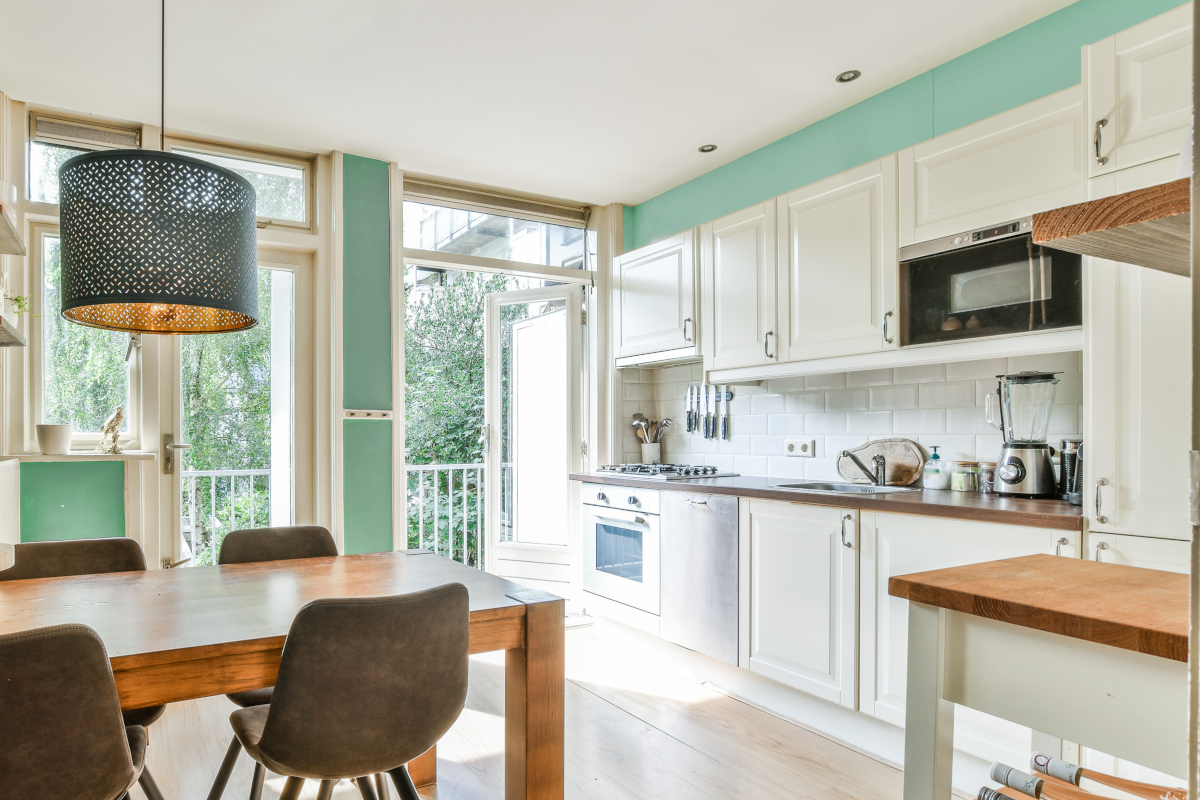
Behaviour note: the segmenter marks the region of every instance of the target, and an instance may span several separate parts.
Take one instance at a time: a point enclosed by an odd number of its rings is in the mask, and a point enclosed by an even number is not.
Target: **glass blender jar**
[[[1027,497],[1053,497],[1056,493],[1056,481],[1051,457],[1054,451],[1047,442],[1048,429],[1058,380],[1055,373],[1028,371],[1010,375],[999,375],[998,390],[985,396],[986,421],[1003,433],[1004,445],[997,461],[994,490],[997,495]]]

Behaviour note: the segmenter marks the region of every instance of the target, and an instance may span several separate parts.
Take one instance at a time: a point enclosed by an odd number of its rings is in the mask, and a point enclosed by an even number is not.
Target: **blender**
[[[1054,452],[1046,440],[1057,383],[1056,373],[1027,371],[1015,374],[995,376],[999,379],[999,388],[985,397],[987,422],[1002,432],[1004,443],[996,466],[994,490],[998,496],[1035,497],[1056,497],[1056,480],[1051,457]],[[998,404],[999,422],[993,417]]]

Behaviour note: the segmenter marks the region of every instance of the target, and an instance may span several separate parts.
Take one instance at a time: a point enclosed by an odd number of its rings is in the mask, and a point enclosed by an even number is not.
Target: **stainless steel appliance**
[[[1033,244],[1031,217],[904,247],[900,249],[900,345],[912,346],[1082,326],[1082,256]]]
[[[1056,479],[1051,458],[1054,452],[1046,440],[1057,383],[1056,373],[1027,371],[1015,374],[997,376],[999,383],[997,391],[989,393],[985,399],[987,421],[1002,432],[1004,442],[996,467],[994,490],[997,495],[1032,497],[1052,497],[1056,495]]]
[[[738,501],[736,497],[720,495],[666,491],[661,495],[661,637],[684,647],[736,666],[738,654],[738,580]]]
[[[585,553],[583,583],[585,591],[654,615],[660,614],[660,535],[659,494],[657,490],[585,483],[583,489],[584,549]]]
[[[704,478],[737,477],[738,473],[723,471],[714,466],[673,464],[621,464],[617,465],[604,465],[597,468],[597,472],[619,474],[625,477],[632,477],[671,481]]]

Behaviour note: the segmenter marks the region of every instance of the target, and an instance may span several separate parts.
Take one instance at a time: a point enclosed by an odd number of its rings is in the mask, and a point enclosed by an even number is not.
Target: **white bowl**
[[[69,424],[37,424],[36,428],[39,445],[42,454],[51,455],[63,455],[70,453],[73,430],[73,426]]]

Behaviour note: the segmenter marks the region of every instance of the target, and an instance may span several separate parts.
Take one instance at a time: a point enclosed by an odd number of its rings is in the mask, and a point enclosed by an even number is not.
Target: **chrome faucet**
[[[875,469],[874,473],[855,455],[851,452],[847,450],[843,450],[841,454],[843,457],[847,457],[859,468],[874,485],[881,486],[886,484],[886,462],[885,457],[881,454],[875,455],[872,460]]]

